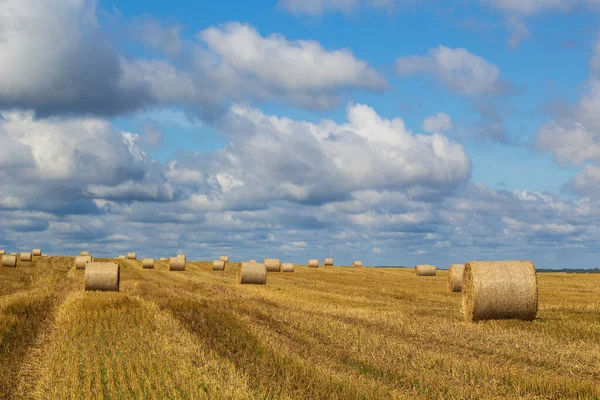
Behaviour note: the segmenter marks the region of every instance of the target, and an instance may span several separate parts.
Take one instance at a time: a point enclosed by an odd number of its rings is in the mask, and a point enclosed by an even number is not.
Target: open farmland
[[[33,257],[33,263],[18,263],[17,268],[0,268],[0,398],[52,399],[67,398],[236,398],[352,399],[427,398],[598,398],[600,392],[600,274],[539,273],[539,317],[532,322],[510,320],[465,323],[460,312],[461,294],[446,291],[447,271],[439,271],[435,277],[416,277],[412,269],[388,269],[296,266],[294,273],[269,273],[266,285],[238,285],[235,278],[239,263],[227,263],[224,271],[212,271],[212,262],[187,261],[186,271],[170,272],[166,261],[156,261],[154,269],[142,270],[142,260],[117,260],[121,267],[121,292],[83,292],[84,270],[75,270],[73,257]]]

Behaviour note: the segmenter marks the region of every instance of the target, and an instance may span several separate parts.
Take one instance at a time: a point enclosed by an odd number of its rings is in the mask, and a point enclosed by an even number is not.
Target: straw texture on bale
[[[530,261],[518,260],[510,261],[473,261],[465,264],[462,293],[463,301],[463,313],[466,321],[476,321],[494,319],[510,319],[531,320],[535,319],[538,309],[538,297],[537,278],[534,264]]]
[[[292,263],[284,263],[282,264],[281,265],[281,271],[284,272],[294,272],[294,264]]]
[[[332,266],[334,265],[334,261],[333,258],[325,258],[324,261],[324,266]]]
[[[431,265],[416,265],[414,269],[415,269],[415,274],[418,276],[435,276],[436,274],[436,267]]]
[[[317,259],[310,259],[308,262],[308,266],[311,267],[315,268],[319,266],[319,260]]]
[[[90,252],[88,251],[80,251],[80,256],[89,256],[90,254]]]
[[[356,260],[353,262],[353,266],[356,267],[361,267],[363,266],[362,261]]]
[[[93,261],[91,256],[87,255],[89,256],[79,256],[75,257],[75,266],[77,270],[81,270],[86,268],[86,264],[87,264]]]
[[[213,260],[213,264],[212,269],[214,270],[223,271],[225,267],[225,261],[221,260]]]
[[[225,262],[229,262],[229,256],[220,256],[220,260]]]
[[[265,264],[257,263],[246,263],[242,262],[240,269],[238,272],[238,282],[241,284],[266,284],[267,276],[267,269]]]
[[[185,271],[185,262],[186,264],[185,258],[181,257],[171,257],[169,260],[169,267],[171,271]]]
[[[264,264],[268,272],[280,272],[281,270],[281,264],[280,259],[273,259],[265,258],[264,260]]]
[[[41,256],[42,254],[42,250],[40,249],[33,249],[32,254],[34,256]]]
[[[248,262],[252,263],[256,263],[256,260],[249,260]]]
[[[32,261],[32,253],[28,252],[22,252],[20,255],[20,260],[26,262],[28,262]]]
[[[448,271],[448,280],[447,282],[448,290],[452,292],[461,292],[462,290],[463,280],[464,264],[452,264]]]
[[[142,260],[142,264],[143,268],[150,269],[154,268],[154,259],[150,258],[145,258]]]
[[[0,250],[0,255],[5,255],[6,253],[6,251],[4,250]]]
[[[16,255],[2,255],[2,266],[5,267],[16,267],[17,262],[17,258]]]
[[[105,291],[119,291],[120,281],[120,268],[118,264],[113,262],[92,262],[87,264],[85,271],[85,290],[88,291],[92,290]]]
[[[120,255],[119,254],[118,259],[126,259],[126,256],[124,255]]]
[[[181,258],[185,261],[187,260],[186,257],[186,255],[184,254],[178,254],[177,257],[180,258]]]
[[[129,252],[131,253],[127,253],[127,259],[130,259],[135,260],[137,257],[137,253],[133,252]]]

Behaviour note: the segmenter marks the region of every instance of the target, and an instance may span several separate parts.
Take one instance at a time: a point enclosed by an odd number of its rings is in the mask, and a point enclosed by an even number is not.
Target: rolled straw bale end
[[[120,268],[118,264],[113,262],[91,262],[86,265],[85,272],[85,290],[88,291],[94,290],[101,291],[119,291],[120,281]]]
[[[284,272],[294,272],[294,264],[292,263],[283,263],[281,266],[281,271]]]
[[[2,255],[2,266],[5,267],[16,267],[17,263],[17,256],[15,255]]]
[[[538,309],[538,293],[536,272],[533,262],[524,260],[511,260],[509,261],[473,261],[465,264],[462,289],[463,305],[462,311],[467,321],[477,321],[493,319],[510,319],[531,320],[535,319]]]
[[[131,253],[127,253],[127,259],[135,260],[137,257],[137,253],[133,252],[129,252]]]
[[[356,267],[361,267],[363,266],[362,261],[356,260],[353,262],[353,266]]]
[[[317,268],[319,265],[319,260],[317,259],[310,259],[308,262],[308,266],[313,268]]]
[[[89,256],[90,254],[90,252],[88,251],[80,251],[80,256]]]
[[[40,249],[33,249],[32,254],[34,256],[41,256],[42,254],[42,250]]]
[[[151,269],[154,268],[154,259],[150,258],[145,258],[142,260],[142,264],[143,268],[147,269]]]
[[[25,262],[31,262],[32,260],[32,253],[30,252],[22,252],[20,255],[20,261]]]
[[[454,292],[462,292],[463,277],[464,269],[464,264],[452,264],[448,271],[448,277],[447,286],[449,291]]]
[[[213,260],[213,264],[212,269],[218,271],[223,271],[225,267],[225,261],[221,260]]]
[[[171,257],[169,260],[169,267],[170,271],[185,271],[185,266],[186,262],[184,258],[180,257]]]
[[[324,266],[332,266],[334,265],[334,261],[333,258],[325,258],[324,261]]]
[[[264,264],[268,272],[280,272],[281,270],[281,264],[280,259],[273,259],[265,258],[264,260]]]
[[[240,269],[238,272],[238,282],[241,284],[266,284],[267,276],[267,269],[265,264],[259,263],[246,263],[242,262]]]
[[[220,260],[225,262],[229,262],[229,256],[220,256]]]
[[[93,261],[91,256],[79,256],[75,258],[75,266],[77,270],[81,270],[85,269],[87,264]]]
[[[416,265],[415,268],[415,272],[417,276],[435,276],[436,274],[436,270],[435,266],[429,265]]]

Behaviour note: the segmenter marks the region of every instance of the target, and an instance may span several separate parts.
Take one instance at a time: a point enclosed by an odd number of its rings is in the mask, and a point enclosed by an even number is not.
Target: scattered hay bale
[[[15,252],[11,252],[10,255],[16,256],[19,255]]]
[[[88,251],[80,251],[80,256],[89,256],[90,254],[90,252]]]
[[[25,262],[31,262],[32,260],[32,253],[30,252],[22,252],[20,255],[20,261]]]
[[[119,291],[120,281],[120,268],[118,264],[113,262],[91,262],[86,265],[85,272],[85,290],[88,291],[94,290],[103,291]]]
[[[166,258],[162,257],[164,258],[160,258],[160,261],[165,261],[168,259]]]
[[[248,262],[252,263],[256,263],[256,260],[249,260]]]
[[[126,256],[124,255],[120,255],[119,254],[118,259],[126,259]]]
[[[213,260],[213,265],[212,269],[214,270],[223,271],[225,267],[225,261],[223,260]]]
[[[308,266],[311,267],[315,268],[319,266],[319,260],[317,259],[310,259],[308,262]]]
[[[229,256],[220,256],[220,260],[225,262],[229,262]]]
[[[2,266],[5,267],[16,267],[17,263],[17,256],[15,255],[2,255]]]
[[[266,284],[267,274],[267,269],[265,264],[257,263],[246,263],[242,262],[237,278],[240,284]]]
[[[264,260],[264,264],[268,272],[280,272],[281,270],[281,264],[280,259],[271,259],[265,258]]]
[[[494,319],[510,319],[531,320],[535,319],[538,309],[538,297],[537,278],[534,264],[530,261],[518,260],[510,261],[473,261],[465,264],[462,289],[463,297],[463,313],[466,321],[476,321]]]
[[[284,263],[282,264],[281,265],[281,271],[284,272],[294,272],[294,264],[292,263]]]
[[[332,266],[334,265],[334,261],[333,258],[325,258],[324,261],[324,266]]]
[[[154,268],[154,259],[150,258],[144,258],[142,261],[142,267],[145,269],[150,269]]]
[[[41,256],[42,254],[42,250],[40,249],[33,249],[32,251],[32,255],[35,256]]]
[[[0,250],[0,256],[7,254],[6,253],[6,251],[4,250]]]
[[[436,274],[436,267],[431,265],[417,265],[414,267],[415,273],[418,276],[435,276]]]
[[[448,280],[447,286],[449,291],[454,292],[462,292],[463,277],[464,269],[464,264],[452,264],[448,271]]]
[[[353,261],[353,266],[356,267],[361,267],[363,266],[362,261],[356,260]]]
[[[131,253],[127,253],[127,259],[136,260],[137,257],[137,253],[133,252],[129,252]]]
[[[42,257],[46,257],[49,255],[45,254],[41,254]]]
[[[181,257],[171,257],[169,260],[169,267],[170,271],[185,271],[185,266],[186,262],[185,258]]]
[[[86,264],[93,262],[93,261],[92,257],[88,255],[89,256],[79,256],[75,257],[75,268],[78,270],[82,270],[86,268]]]

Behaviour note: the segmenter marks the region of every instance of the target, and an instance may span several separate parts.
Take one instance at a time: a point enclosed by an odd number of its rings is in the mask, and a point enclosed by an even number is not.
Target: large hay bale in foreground
[[[362,261],[356,260],[353,261],[353,266],[356,267],[361,267],[363,266]]]
[[[113,262],[91,262],[86,265],[85,272],[85,290],[88,291],[94,290],[103,291],[119,291],[120,281],[120,268],[118,264]]]
[[[2,266],[5,267],[16,267],[17,263],[17,256],[15,255],[2,255]]]
[[[281,264],[280,259],[273,259],[265,258],[264,260],[264,264],[268,272],[280,272],[281,270]]]
[[[538,299],[537,278],[534,264],[530,261],[518,260],[510,261],[473,261],[465,264],[463,279],[463,313],[466,321],[476,321],[494,319],[510,319],[531,320],[535,319],[538,308]]]
[[[255,263],[246,263],[242,262],[238,275],[237,279],[240,284],[266,284],[267,274],[267,269],[265,264]]]
[[[87,255],[89,256],[79,256],[75,257],[75,268],[78,270],[82,270],[86,268],[86,264],[87,264],[93,261],[91,256]]]
[[[20,261],[25,262],[31,262],[32,260],[32,253],[30,252],[22,252],[20,255]]]
[[[6,251],[4,250],[0,250],[0,256],[7,254],[6,253]]]
[[[221,260],[213,260],[213,264],[212,269],[214,270],[223,271],[225,267],[225,261]]]
[[[308,266],[311,267],[315,268],[319,266],[319,260],[317,259],[310,259],[308,262]]]
[[[324,266],[332,266],[334,265],[334,261],[333,258],[325,258],[324,261]]]
[[[32,251],[32,255],[35,256],[41,256],[42,254],[42,249],[33,249]]]
[[[294,272],[294,264],[292,263],[284,263],[282,264],[281,265],[281,271],[284,272]]]
[[[127,253],[127,259],[136,260],[137,257],[137,253],[133,252],[129,252],[131,253]]]
[[[229,262],[229,256],[220,256],[220,260],[225,262]]]
[[[448,277],[447,286],[449,291],[454,292],[462,292],[463,277],[464,269],[464,264],[452,264],[448,271]]]
[[[150,269],[154,268],[154,259],[150,258],[144,258],[142,261],[142,267],[145,269]]]
[[[126,259],[126,256],[124,255],[120,255],[119,254],[118,259]]]
[[[80,251],[80,256],[89,256],[90,254],[90,252],[88,251]]]
[[[436,274],[436,267],[431,265],[417,265],[414,267],[415,273],[418,276],[435,276]]]
[[[169,260],[169,267],[170,271],[185,271],[185,266],[186,262],[185,258],[181,257],[171,257]]]

